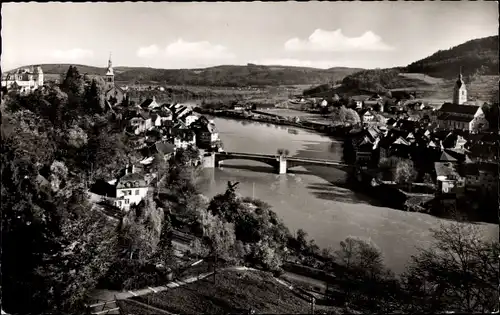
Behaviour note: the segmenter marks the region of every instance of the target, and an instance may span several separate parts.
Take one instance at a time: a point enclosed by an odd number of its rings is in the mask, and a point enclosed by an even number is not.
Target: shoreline
[[[253,122],[258,122],[272,124],[276,125],[293,127],[303,129],[307,131],[313,131],[319,134],[343,139],[350,128],[341,126],[338,127],[331,125],[320,124],[312,121],[296,122],[289,121],[276,114],[268,113],[264,113],[258,110],[254,110],[250,111],[259,115],[266,115],[274,118],[264,119],[266,118],[246,117],[243,113],[226,110],[208,110],[196,107],[195,112],[200,114],[223,118]]]

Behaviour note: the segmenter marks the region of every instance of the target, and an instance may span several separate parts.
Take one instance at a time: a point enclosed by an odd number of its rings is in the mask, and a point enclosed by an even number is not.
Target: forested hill
[[[321,69],[302,67],[280,66],[265,66],[249,64],[245,66],[234,66],[228,65],[199,69],[159,69],[143,67],[114,67],[116,81],[135,83],[137,81],[143,83],[156,82],[169,85],[188,85],[211,86],[266,86],[310,84],[320,84],[326,82],[335,82],[341,80],[348,75],[362,70],[358,68],[351,68],[339,67],[328,69]],[[41,67],[45,74],[56,75],[65,74],[70,64],[42,64]],[[81,74],[104,74],[107,69],[82,65],[75,65]]]
[[[497,75],[499,63],[499,42],[498,35],[484,38],[472,40],[465,43],[446,50],[441,50],[428,57],[410,64],[405,68],[406,72],[419,73],[424,73],[431,76],[445,78],[455,78],[461,66],[464,75],[470,75],[474,74],[485,75]]]
[[[467,81],[475,77],[487,75],[498,75],[498,61],[499,57],[498,46],[498,36],[493,36],[479,39],[472,40],[447,50],[439,51],[428,57],[413,63],[405,67],[392,68],[387,69],[364,70],[345,77],[342,82],[344,88],[351,90],[383,91],[389,89],[393,89],[411,87],[418,87],[422,85],[433,85],[426,81],[410,79],[400,73],[416,74],[415,73],[443,79],[455,79],[462,67],[462,72]]]

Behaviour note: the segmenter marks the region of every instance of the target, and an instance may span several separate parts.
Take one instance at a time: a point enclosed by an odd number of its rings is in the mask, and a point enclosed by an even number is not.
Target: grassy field
[[[255,271],[225,271],[218,274],[214,285],[212,277],[163,292],[146,296],[132,298],[149,305],[175,313],[190,314],[222,314],[242,312],[247,312],[251,308],[257,313],[280,314],[304,314],[310,312],[310,304],[293,293],[289,289],[278,283],[269,275]],[[325,307],[317,306],[317,310],[325,310]]]
[[[453,90],[456,79],[448,80],[440,78],[436,78],[418,73],[407,73],[399,75],[413,81],[412,86],[393,90],[393,91],[404,90],[411,92],[416,91],[419,96],[418,99],[428,102],[440,102],[451,101],[453,93]],[[479,76],[471,82],[467,83],[466,84],[468,92],[468,99],[471,101],[489,102],[498,92],[498,84],[499,76]]]

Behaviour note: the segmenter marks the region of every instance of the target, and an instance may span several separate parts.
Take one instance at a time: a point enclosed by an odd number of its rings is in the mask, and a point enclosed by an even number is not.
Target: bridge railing
[[[335,160],[319,159],[308,158],[298,157],[286,157],[287,160],[291,161],[295,161],[299,162],[302,161],[306,162],[307,161],[311,162],[324,163],[328,163],[337,164],[348,165],[342,161]],[[226,155],[231,156],[252,157],[274,158],[275,158],[279,155],[256,154],[247,153],[231,152],[227,152],[223,153],[217,153],[222,156]]]

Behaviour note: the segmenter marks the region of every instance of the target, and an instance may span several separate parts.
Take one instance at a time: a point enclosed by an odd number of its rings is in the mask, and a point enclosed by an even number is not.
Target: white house
[[[130,125],[133,129],[135,134],[137,135],[142,133],[152,128],[153,124],[151,118],[135,117],[130,120]]]
[[[14,73],[10,73],[3,75],[1,83],[2,87],[12,88],[16,88],[25,93],[29,93],[40,87],[44,85],[44,75],[41,67],[39,66],[23,69],[19,69]]]
[[[128,173],[118,180],[116,188],[116,198],[114,202],[115,206],[125,211],[129,210],[131,205],[140,203],[147,195],[149,187],[147,182],[142,174],[136,173]]]
[[[326,107],[328,104],[327,100],[323,99],[320,104],[321,107]]]
[[[176,149],[180,148],[185,149],[190,146],[195,146],[196,144],[196,136],[194,131],[189,129],[179,129],[175,131],[174,141],[174,145]]]
[[[199,117],[195,115],[190,114],[192,115],[190,115],[186,117],[185,118],[185,122],[186,126],[190,126],[193,123],[198,120]]]
[[[375,117],[374,116],[371,112],[370,110],[366,110],[363,114],[362,112],[361,119],[363,123],[364,121],[364,123],[373,121]]]

